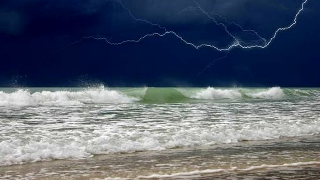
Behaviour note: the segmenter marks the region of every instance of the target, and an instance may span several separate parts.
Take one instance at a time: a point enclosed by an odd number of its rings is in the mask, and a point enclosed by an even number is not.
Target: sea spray
[[[238,90],[234,89],[217,89],[210,87],[206,88],[208,89],[202,90],[198,92],[194,95],[190,96],[193,98],[198,99],[205,99],[209,100],[220,99],[241,99],[242,97],[242,95]]]
[[[267,90],[253,93],[247,93],[248,96],[253,98],[270,99],[280,99],[284,97],[285,97],[285,93],[283,91],[280,87],[274,87]]]
[[[90,89],[79,91],[49,91],[43,90],[45,91],[31,93],[29,90],[20,89],[16,91],[11,93],[6,93],[0,90],[0,106],[25,106],[48,105],[58,106],[63,105],[79,105],[85,103],[128,103],[138,100],[133,97],[129,97],[119,92],[114,90],[110,90],[103,87],[100,88]]]
[[[17,89],[12,92],[7,92],[4,90],[0,90],[0,106],[68,106],[88,104],[103,104],[134,103],[180,103],[196,102],[198,100],[210,102],[220,102],[221,100],[232,101],[269,100],[278,100],[290,98],[290,99],[305,98],[305,97],[314,98],[320,97],[319,93],[314,90],[290,89],[284,89],[277,87],[260,89],[254,88],[215,88],[211,87],[205,88],[154,88],[150,87],[136,88],[107,88],[103,87],[71,90],[49,90],[45,89],[40,91],[35,91],[32,89]]]

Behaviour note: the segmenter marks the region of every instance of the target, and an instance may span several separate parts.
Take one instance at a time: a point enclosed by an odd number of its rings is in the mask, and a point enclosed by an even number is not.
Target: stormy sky
[[[110,86],[289,86],[320,86],[320,57],[319,53],[320,31],[320,2],[316,0],[309,0],[305,5],[303,12],[298,16],[296,25],[288,30],[279,32],[274,40],[265,48],[246,48],[236,47],[229,51],[220,51],[209,47],[195,48],[191,45],[207,44],[223,49],[235,43],[235,39],[243,46],[257,45],[261,46],[273,36],[275,31],[281,27],[286,27],[292,23],[296,14],[301,7],[303,0],[180,0],[28,0],[0,1],[0,86],[81,86],[93,84],[104,84]],[[161,35],[167,31],[173,32],[184,40],[184,42],[174,34]],[[137,42],[141,37],[154,33],[159,34],[155,36],[149,36]]]

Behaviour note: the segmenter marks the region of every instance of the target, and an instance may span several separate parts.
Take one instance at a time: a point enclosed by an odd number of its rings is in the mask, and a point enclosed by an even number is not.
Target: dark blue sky
[[[320,31],[320,2],[316,0],[309,0],[305,5],[305,9],[298,17],[296,26],[286,31],[280,32],[268,47],[248,49],[237,47],[229,51],[218,51],[213,48],[205,47],[197,49],[183,42],[172,33],[162,37],[156,36],[148,37],[137,43],[124,43],[120,45],[112,45],[103,40],[96,40],[92,38],[84,39],[80,42],[71,44],[80,40],[84,37],[93,36],[97,38],[104,38],[111,43],[120,43],[126,40],[137,40],[144,35],[154,33],[164,34],[165,30],[174,32],[186,41],[195,45],[209,44],[219,48],[226,48],[237,40],[243,46],[258,45],[263,47],[264,43],[262,37],[268,41],[279,27],[286,27],[292,23],[296,13],[301,8],[302,0],[283,1],[279,0],[200,0],[196,1],[192,0],[124,0],[120,1],[114,0],[22,0],[8,1],[0,1],[0,86],[77,86],[101,83],[111,86],[315,86],[320,87],[320,57],[319,53]],[[242,31],[240,26],[245,30],[255,30],[256,34],[252,31]],[[196,2],[201,6],[200,10]]]

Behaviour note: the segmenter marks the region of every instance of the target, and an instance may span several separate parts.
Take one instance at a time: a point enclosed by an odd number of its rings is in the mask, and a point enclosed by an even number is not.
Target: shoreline
[[[46,179],[50,180],[57,179],[163,179],[218,179],[222,177],[225,179],[233,177],[241,179],[244,177],[254,177],[259,178],[273,176],[280,177],[286,179],[293,175],[302,175],[308,179],[314,179],[314,177],[320,176],[320,157],[318,136],[304,136],[306,137],[286,138],[268,141],[256,141],[221,145],[199,148],[200,147],[190,148],[173,149],[161,151],[151,151],[122,154],[98,155],[87,159],[73,160],[58,160],[30,163],[20,165],[0,166],[0,179]]]
[[[273,177],[275,179],[314,179],[320,176],[320,161],[315,162],[304,162],[287,164],[277,165],[269,165],[253,166],[246,169],[239,169],[235,167],[230,169],[210,169],[194,171],[186,172],[182,172],[170,174],[153,174],[144,176],[128,177],[122,177],[112,176],[110,177],[103,175],[103,173],[93,170],[91,174],[83,174],[80,172],[75,173],[74,171],[64,171],[65,175],[58,172],[50,172],[46,173],[46,168],[42,168],[38,173],[43,173],[42,175],[32,172],[25,171],[25,175],[9,175],[15,171],[7,171],[8,175],[1,175],[0,179],[31,179],[38,180],[42,179],[47,180],[70,179],[85,180],[83,179],[102,180],[127,180],[142,179],[140,180],[149,179],[155,180],[162,179],[166,180],[177,179],[199,179],[203,180],[216,179],[246,179],[250,178],[257,179],[261,179]],[[21,167],[22,172],[27,169]],[[2,168],[0,166],[0,173]],[[66,174],[69,172],[71,174]]]

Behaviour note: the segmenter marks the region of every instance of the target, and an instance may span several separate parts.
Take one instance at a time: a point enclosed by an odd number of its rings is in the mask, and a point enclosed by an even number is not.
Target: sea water
[[[305,173],[305,177],[312,179],[319,176],[320,150],[320,89],[306,88],[282,88],[278,87],[266,88],[156,88],[149,87],[135,88],[107,88],[102,86],[94,88],[0,88],[0,179],[61,179],[94,178],[107,179],[122,178],[155,179],[198,178],[257,177],[268,176],[293,178],[296,173],[301,174]]]

